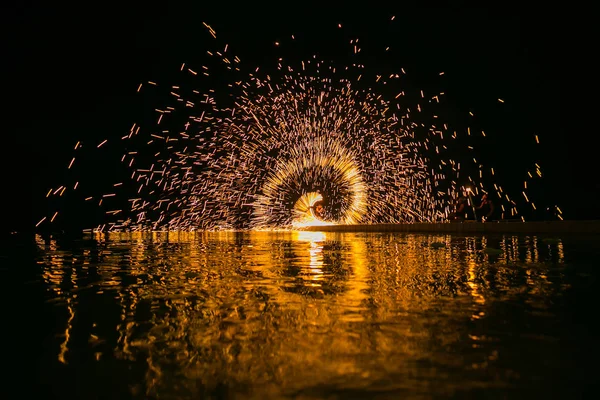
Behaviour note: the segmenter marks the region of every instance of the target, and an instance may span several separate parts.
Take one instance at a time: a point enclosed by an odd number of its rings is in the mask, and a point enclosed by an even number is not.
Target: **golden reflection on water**
[[[309,397],[319,388],[354,390],[403,390],[446,393],[471,387],[509,385],[515,372],[494,366],[502,351],[482,324],[493,325],[500,306],[519,300],[535,311],[543,310],[560,289],[560,274],[549,268],[565,261],[562,242],[541,245],[536,237],[461,237],[445,235],[414,235],[302,232],[136,233],[99,234],[90,239],[63,249],[55,239],[38,239],[43,278],[56,308],[65,308],[64,331],[58,332],[57,361],[66,364],[87,354],[98,362],[129,363],[144,371],[144,379],[131,381],[132,394],[173,398],[209,394],[224,386],[242,397],[279,396],[301,394]],[[70,345],[73,338],[87,336],[87,348]],[[481,250],[492,247],[503,251],[492,255]]]

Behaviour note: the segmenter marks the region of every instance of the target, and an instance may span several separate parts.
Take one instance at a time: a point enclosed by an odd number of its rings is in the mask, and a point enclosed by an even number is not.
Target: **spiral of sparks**
[[[347,224],[360,222],[367,209],[367,190],[354,154],[334,140],[323,136],[289,149],[291,153],[277,163],[267,176],[254,205],[254,219],[257,226],[287,226],[291,223],[294,227],[318,222],[310,210],[316,201],[324,201],[321,191],[330,195],[329,208],[335,210],[335,216],[331,219]],[[314,193],[319,193],[318,197],[310,195],[305,202],[309,206],[304,215],[290,215],[289,206],[291,201]],[[302,208],[293,207],[297,212]],[[313,217],[307,220],[307,216]],[[331,210],[330,215],[334,214]]]
[[[165,201],[141,203],[158,215],[153,223],[153,230],[166,225],[170,229],[254,228],[287,228],[300,225],[305,216],[299,216],[293,207],[303,195],[320,192],[326,209],[329,223],[346,223],[423,220],[433,218],[436,209],[424,169],[425,164],[410,147],[407,132],[399,127],[398,118],[393,115],[385,117],[390,105],[371,93],[353,90],[350,81],[318,78],[309,76],[299,77],[286,76],[282,83],[273,86],[255,77],[236,101],[236,108],[225,118],[216,118],[198,131],[200,135],[211,132],[207,153],[199,151],[175,153],[176,160],[170,159],[163,167],[159,181]],[[147,211],[140,207],[135,210],[145,218]],[[201,144],[203,136],[187,139]],[[181,166],[191,162],[192,168]],[[176,199],[173,191],[179,191]]]
[[[449,204],[460,190],[458,183],[461,163],[450,159],[433,161],[427,154],[434,150],[439,155],[447,146],[442,143],[447,124],[425,124],[412,118],[409,107],[402,107],[397,99],[404,94],[403,90],[392,100],[359,83],[365,66],[352,64],[359,76],[353,80],[336,75],[336,66],[312,58],[296,67],[278,62],[278,74],[258,74],[258,68],[241,79],[240,58],[228,56],[226,44],[224,51],[206,52],[237,77],[227,86],[229,100],[217,103],[218,96],[213,88],[205,92],[178,86],[166,86],[173,103],[156,110],[159,114],[156,125],[149,128],[134,124],[129,133],[121,138],[126,143],[121,162],[131,170],[131,184],[118,183],[119,188],[138,188],[134,195],[126,194],[128,206],[105,211],[112,219],[99,226],[98,230],[186,230],[291,228],[323,224],[386,223],[436,221],[444,220],[450,211]],[[502,204],[502,214],[516,215],[516,204],[495,183],[493,191],[508,202],[507,209]],[[202,65],[202,75],[183,64],[180,70],[195,79],[210,75],[208,67]],[[110,201],[107,197],[119,198],[115,192],[91,197],[85,200]],[[437,105],[442,92],[426,99],[422,90],[421,101]],[[476,191],[488,192],[483,184],[467,177]],[[392,74],[382,80],[383,84],[397,80],[403,75]],[[313,208],[318,201],[325,209],[317,216]],[[48,192],[48,196],[65,192],[66,186]],[[473,157],[481,179],[483,166]],[[138,167],[142,159],[150,165],[144,168]],[[458,136],[455,131],[446,135],[454,139]],[[136,140],[141,143],[141,147],[132,149]],[[159,87],[155,82],[148,82],[148,86]],[[421,103],[415,107],[421,115]],[[96,147],[105,146],[106,139]]]

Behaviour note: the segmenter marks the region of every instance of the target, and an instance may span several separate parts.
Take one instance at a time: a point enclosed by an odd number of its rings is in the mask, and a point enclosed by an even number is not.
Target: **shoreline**
[[[445,233],[549,233],[600,234],[600,220],[585,220],[581,221],[545,221],[523,222],[477,222],[473,221],[437,223],[411,223],[377,224],[333,225],[307,227],[303,230],[311,231],[332,232],[422,232]]]

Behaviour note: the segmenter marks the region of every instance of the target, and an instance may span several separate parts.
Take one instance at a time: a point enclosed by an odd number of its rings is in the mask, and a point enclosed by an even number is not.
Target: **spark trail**
[[[359,64],[342,68],[315,58],[293,66],[279,60],[276,74],[242,73],[239,58],[230,56],[227,44],[222,51],[207,51],[208,56],[219,61],[217,67],[231,72],[232,78],[227,90],[228,100],[218,102],[215,89],[204,91],[178,86],[163,86],[151,81],[139,86],[138,91],[151,87],[164,92],[171,100],[167,106],[156,110],[158,114],[155,127],[142,129],[136,123],[122,139],[126,144],[121,162],[131,169],[130,182],[113,186],[136,188],[136,195],[127,199],[128,206],[106,211],[108,221],[97,230],[176,230],[293,228],[314,224],[442,221],[448,216],[450,203],[460,189],[461,163],[442,154],[458,133],[436,120],[435,109],[444,93],[438,93],[428,97],[420,90],[420,101],[410,107],[403,103],[404,90],[400,89],[394,98],[388,99],[364,84],[364,66]],[[502,201],[502,214],[517,215],[516,204],[496,183],[484,185],[481,163],[473,159],[479,170],[479,179],[467,177],[475,191],[494,191]],[[180,72],[197,79],[210,79],[212,69],[204,65],[196,71],[183,64]],[[375,76],[375,84],[396,84],[405,72],[402,68],[401,73]],[[100,205],[119,197],[115,192],[87,197]],[[150,165],[138,167],[138,159],[144,154]],[[317,216],[313,208],[318,201],[325,210]],[[361,52],[357,40],[350,43],[355,53]],[[423,123],[428,110],[432,124]],[[111,145],[105,139],[96,147]],[[205,24],[214,38],[217,33]],[[63,194],[65,185],[56,190]],[[47,195],[57,195],[51,188]]]
[[[215,110],[212,119],[205,114],[195,134],[178,140],[186,142],[186,151],[176,152],[152,171],[162,171],[143,187],[145,192],[161,192],[159,201],[137,203],[133,211],[155,222],[153,229],[164,226],[170,229],[259,228],[291,227],[297,215],[293,213],[294,204],[305,194],[315,192],[321,193],[327,211],[327,220],[344,223],[431,220],[441,216],[436,214],[438,204],[431,194],[431,183],[425,169],[425,164],[411,142],[411,131],[401,128],[396,115],[389,113],[390,104],[370,93],[352,89],[352,83],[344,79],[334,82],[328,78],[285,75],[281,82],[273,85],[254,77],[242,87],[243,95],[236,99],[235,109]]]

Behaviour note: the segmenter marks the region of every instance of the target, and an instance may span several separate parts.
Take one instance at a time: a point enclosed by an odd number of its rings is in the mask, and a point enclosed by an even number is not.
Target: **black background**
[[[148,80],[173,81],[183,61],[192,65],[214,42],[201,22],[205,21],[216,30],[218,38],[243,60],[244,66],[275,65],[278,56],[291,62],[317,56],[347,64],[351,52],[347,42],[351,38],[360,38],[363,50],[361,61],[371,71],[406,68],[409,87],[446,89],[448,112],[465,115],[471,110],[477,114],[476,126],[488,132],[492,145],[482,159],[492,158],[506,176],[514,176],[515,187],[522,185],[525,164],[540,163],[545,176],[534,191],[536,204],[559,204],[566,219],[600,219],[596,206],[580,206],[582,200],[598,191],[598,182],[592,176],[594,165],[589,134],[573,127],[571,115],[564,110],[564,87],[569,66],[567,26],[573,22],[559,10],[524,9],[511,7],[485,8],[462,5],[415,8],[398,5],[336,6],[293,2],[272,6],[205,5],[203,1],[193,6],[133,4],[117,6],[106,3],[74,5],[23,3],[9,7],[2,15],[4,51],[3,72],[5,102],[3,124],[3,195],[5,226],[9,230],[32,230],[35,223],[48,212],[44,197],[49,187],[57,187],[72,156],[73,144],[81,138],[120,138],[149,106],[136,92],[138,84]],[[542,144],[534,146],[534,134],[538,134]],[[380,50],[390,45],[389,54]],[[441,82],[438,72],[446,72]]]

